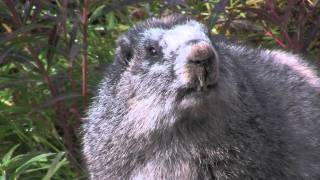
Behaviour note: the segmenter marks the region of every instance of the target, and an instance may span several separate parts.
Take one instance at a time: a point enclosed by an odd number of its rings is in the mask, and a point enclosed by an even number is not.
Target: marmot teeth
[[[207,89],[207,72],[205,67],[197,67],[198,71],[197,69],[196,75],[199,82],[199,84],[197,86],[197,91],[206,91]]]

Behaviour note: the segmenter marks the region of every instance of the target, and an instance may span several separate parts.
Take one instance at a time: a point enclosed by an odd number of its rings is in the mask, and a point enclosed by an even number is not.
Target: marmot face
[[[150,99],[149,104],[142,105],[146,108],[153,103],[169,109],[181,109],[190,108],[203,104],[215,90],[218,82],[218,71],[219,61],[218,54],[213,45],[209,37],[207,28],[199,22],[184,17],[174,16],[171,16],[160,19],[151,19],[131,29],[118,40],[118,46],[116,52],[116,58],[125,68],[120,80],[119,87],[120,96],[128,98],[129,107],[137,105],[146,99]],[[178,106],[174,108],[171,106]]]

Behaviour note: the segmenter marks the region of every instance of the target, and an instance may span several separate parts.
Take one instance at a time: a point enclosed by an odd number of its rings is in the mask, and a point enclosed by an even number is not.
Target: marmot
[[[267,50],[260,48],[251,48],[221,40],[217,40],[209,35],[208,29],[202,24],[188,17],[174,15],[161,18],[152,18],[133,27],[118,39],[113,63],[109,66],[99,88],[98,94],[88,111],[83,127],[83,153],[90,179],[127,179],[138,180],[161,179],[165,180],[228,179],[252,180],[265,179],[269,180],[320,179],[320,79],[313,66],[299,56],[279,50]]]

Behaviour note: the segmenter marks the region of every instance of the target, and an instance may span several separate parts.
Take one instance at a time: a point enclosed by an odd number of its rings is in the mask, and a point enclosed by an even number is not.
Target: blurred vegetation
[[[4,0],[0,2],[0,179],[85,179],[83,167],[80,156],[79,128],[88,103],[94,94],[96,85],[101,77],[103,67],[111,61],[114,52],[115,40],[119,35],[137,22],[153,16],[161,16],[174,13],[186,14],[210,26],[212,34],[220,34],[234,40],[268,48],[280,48],[313,57],[315,63],[320,62],[320,4],[318,0],[265,0],[178,0],[156,1],[127,0]]]

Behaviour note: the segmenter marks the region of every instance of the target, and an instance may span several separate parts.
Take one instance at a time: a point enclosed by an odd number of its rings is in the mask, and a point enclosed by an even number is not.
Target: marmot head
[[[136,26],[119,38],[116,53],[116,60],[121,62],[125,66],[127,66],[126,71],[132,80],[133,86],[146,90],[154,90],[155,93],[160,90],[164,93],[169,92],[174,92],[180,95],[180,99],[187,95],[200,97],[205,95],[211,89],[215,87],[218,77],[218,59],[218,55],[209,37],[207,28],[202,24],[196,21],[183,16],[174,15],[160,19],[150,19],[143,23]],[[145,94],[145,96],[152,95],[150,94]],[[144,91],[146,93],[151,91]]]
[[[228,101],[229,95],[225,90],[227,89],[234,93],[233,87],[227,87],[229,83],[223,83],[223,79],[231,80],[227,74],[221,79],[219,74],[224,73],[229,73],[219,67],[219,56],[216,48],[209,36],[208,29],[202,24],[187,17],[174,15],[158,19],[154,18],[150,19],[134,27],[120,37],[117,42],[117,46],[115,54],[115,62],[109,69],[106,83],[102,85],[102,89],[107,89],[111,95],[112,99],[105,99],[110,104],[109,107],[121,109],[124,123],[128,126],[129,121],[137,127],[130,127],[137,130],[154,128],[161,125],[167,127],[176,123],[177,119],[197,117],[195,118],[206,119],[208,116],[207,112],[214,113],[212,106],[216,106],[217,112],[220,105],[233,103],[223,103],[223,101]]]

